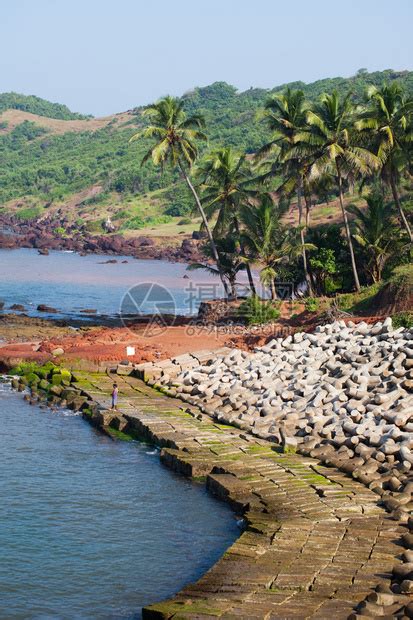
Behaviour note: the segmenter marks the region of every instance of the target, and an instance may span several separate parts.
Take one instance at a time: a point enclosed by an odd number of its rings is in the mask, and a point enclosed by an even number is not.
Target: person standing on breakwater
[[[118,387],[116,383],[113,384],[112,397],[112,409],[117,410],[118,392]]]

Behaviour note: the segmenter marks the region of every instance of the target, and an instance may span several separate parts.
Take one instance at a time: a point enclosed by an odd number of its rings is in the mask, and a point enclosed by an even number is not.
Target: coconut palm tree
[[[208,219],[217,215],[213,231],[214,235],[222,236],[233,230],[240,241],[241,254],[245,254],[240,232],[239,216],[238,212],[240,205],[251,197],[257,194],[257,191],[251,188],[252,178],[251,169],[245,155],[239,155],[229,147],[217,149],[206,155],[200,162],[195,173],[202,184],[203,190],[202,197]],[[251,292],[255,294],[255,287],[250,266],[247,262],[246,267]]]
[[[356,122],[356,126],[363,132],[368,132],[373,148],[382,164],[381,174],[384,181],[390,186],[395,204],[399,212],[401,222],[406,230],[411,243],[413,240],[413,234],[410,226],[401,204],[398,190],[398,186],[401,174],[407,167],[409,158],[408,150],[413,140],[413,98],[407,98],[402,88],[396,82],[389,84],[385,84],[380,88],[372,87],[368,89],[367,96],[370,106],[361,114],[361,118]]]
[[[272,153],[276,155],[275,162],[268,172],[266,177],[282,174],[284,181],[278,189],[279,194],[288,196],[295,192],[297,197],[297,205],[299,217],[298,221],[302,248],[303,266],[309,294],[312,295],[312,284],[308,269],[305,245],[305,230],[303,219],[302,201],[306,174],[308,170],[308,165],[301,153],[294,149],[296,135],[306,127],[306,105],[303,91],[288,89],[282,94],[276,94],[271,96],[266,103],[264,111],[261,116],[272,133],[272,140],[262,147],[256,157],[261,158]]]
[[[260,278],[263,285],[270,287],[271,297],[274,301],[277,297],[275,282],[279,266],[283,262],[296,260],[301,253],[302,247],[300,236],[300,230],[296,228],[287,228],[280,223],[280,213],[277,205],[275,205],[270,196],[265,195],[259,199],[258,204],[256,202],[242,205],[240,209],[240,217],[242,224],[242,237],[244,245],[251,253],[257,259],[261,262],[263,266],[260,272]],[[306,244],[305,250],[314,249],[314,245]]]
[[[150,119],[152,124],[132,136],[130,142],[143,138],[155,140],[155,144],[149,149],[143,158],[141,165],[145,164],[150,158],[155,165],[163,167],[168,164],[173,168],[178,168],[193,195],[198,210],[201,216],[203,224],[207,233],[212,254],[215,261],[227,296],[229,295],[229,290],[220,265],[218,251],[201,202],[197,192],[189,176],[189,171],[192,167],[198,155],[197,141],[206,141],[208,136],[202,131],[205,125],[203,117],[199,115],[187,116],[183,108],[183,102],[177,98],[168,96],[145,108],[142,114]]]
[[[221,270],[230,287],[231,295],[233,299],[237,298],[236,282],[238,273],[246,268],[247,264],[240,252],[239,242],[231,236],[216,239],[216,245],[219,253]],[[189,264],[187,270],[203,269],[214,275],[219,275],[218,269],[207,262],[203,263],[198,262]],[[211,253],[210,248],[207,246],[205,253],[208,259]]]
[[[354,224],[355,232],[354,237],[357,242],[365,252],[367,256],[366,270],[374,283],[381,281],[383,269],[387,260],[401,249],[400,246],[397,231],[394,226],[393,214],[391,205],[385,203],[382,193],[375,190],[366,200],[367,204],[367,210],[362,210],[353,204],[348,207],[348,211],[355,216]]]
[[[371,151],[356,144],[353,134],[354,123],[353,118],[353,109],[350,99],[350,93],[341,100],[336,90],[331,95],[323,94],[315,107],[307,112],[307,122],[310,129],[297,133],[294,139],[297,146],[297,153],[310,154],[313,159],[310,175],[317,178],[326,174],[331,174],[336,177],[338,186],[339,198],[347,240],[349,248],[352,268],[356,290],[360,291],[360,285],[348,219],[344,203],[344,197],[343,180],[348,176],[366,175],[379,167],[379,160]]]

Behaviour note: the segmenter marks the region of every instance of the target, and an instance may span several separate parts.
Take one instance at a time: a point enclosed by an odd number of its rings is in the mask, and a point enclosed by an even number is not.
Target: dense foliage
[[[122,204],[113,216],[120,230],[141,228],[151,223],[169,223],[171,219],[197,211],[206,235],[205,260],[191,267],[207,269],[220,276],[227,296],[236,296],[237,273],[246,269],[253,298],[252,315],[262,311],[251,277],[251,263],[259,264],[261,282],[274,300],[281,296],[282,283],[293,283],[289,294],[308,295],[308,311],[315,311],[313,296],[377,285],[397,268],[412,261],[413,240],[411,199],[413,126],[413,73],[385,72],[370,74],[361,69],[354,78],[325,80],[309,85],[296,84],[267,91],[253,88],[241,94],[224,82],[198,89],[179,98],[166,97],[143,109],[136,109],[128,121],[119,125],[114,121],[100,131],[54,135],[28,121],[0,137],[0,201],[23,196],[37,197],[37,203],[24,202],[17,213],[24,219],[50,205],[93,185],[101,185],[83,199],[82,206],[91,205],[96,215],[116,196]],[[342,222],[333,226],[310,226],[313,206],[329,199],[334,200],[332,208],[340,214]],[[284,217],[291,201],[295,201],[298,213],[298,226],[287,224]]]
[[[43,136],[26,135],[22,141],[19,126],[9,134],[0,136],[0,204],[12,199],[27,195],[37,196],[45,202],[62,198],[97,183],[124,194],[131,193],[143,194],[164,188],[168,191],[161,198],[161,202],[171,215],[183,215],[188,213],[192,204],[189,191],[181,184],[171,187],[180,178],[176,172],[166,170],[162,173],[150,165],[140,168],[139,161],[148,148],[144,143],[128,144],[128,139],[142,123],[141,109],[137,109],[131,125],[124,125],[118,129],[111,125],[96,132],[70,133],[57,136],[48,134]],[[189,115],[202,114],[206,122],[210,146],[231,146],[248,153],[256,151],[267,139],[267,129],[257,118],[257,112],[262,109],[270,93],[280,92],[285,86],[277,87],[271,91],[264,89],[251,89],[239,94],[234,87],[222,82],[218,82],[204,88],[198,88],[182,97],[184,107]],[[311,84],[293,83],[292,87],[299,86],[310,100],[315,100],[321,92],[336,88],[340,94],[351,90],[358,101],[362,100],[364,90],[370,85],[380,86],[384,80],[393,81],[397,77],[409,93],[413,93],[413,72],[395,72],[389,71],[370,73],[362,72],[351,78],[338,78],[321,80]],[[0,95],[0,111],[9,108],[25,109],[31,112],[53,118],[83,118],[72,113],[64,106],[50,103],[35,97],[26,97],[12,93]]]

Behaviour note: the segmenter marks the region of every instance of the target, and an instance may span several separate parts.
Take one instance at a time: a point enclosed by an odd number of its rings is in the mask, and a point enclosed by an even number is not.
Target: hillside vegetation
[[[83,119],[90,118],[90,115],[84,115],[71,112],[67,106],[59,103],[54,103],[33,95],[28,96],[17,93],[12,92],[0,94],[0,112],[11,109],[20,110],[47,117],[56,119],[69,120]]]
[[[145,140],[129,145],[128,140],[144,122],[141,108],[105,119],[92,119],[73,113],[64,105],[50,103],[37,97],[7,93],[0,96],[0,139],[0,214],[19,210],[23,218],[62,209],[71,219],[82,218],[99,222],[108,214],[115,218],[118,228],[126,230],[138,229],[147,226],[167,225],[174,218],[188,217],[193,206],[192,198],[177,174],[168,170],[161,172],[151,165],[141,168],[140,162],[148,147]],[[331,92],[335,87],[341,95],[351,90],[354,101],[361,101],[367,86],[373,84],[379,86],[386,80],[390,82],[397,79],[409,93],[413,93],[413,72],[400,72],[388,71],[368,73],[361,69],[355,77],[324,79],[308,85],[300,82],[278,86],[273,89],[251,89],[241,93],[227,83],[219,82],[203,88],[197,88],[183,95],[185,110],[190,114],[204,114],[210,147],[220,144],[252,154],[268,140],[268,128],[257,120],[257,111],[263,107],[269,94],[282,91],[287,86],[302,89],[309,100],[314,101],[323,92]],[[99,186],[99,190],[89,199],[77,201],[76,195],[82,196],[86,189]],[[329,218],[332,209],[327,207]]]

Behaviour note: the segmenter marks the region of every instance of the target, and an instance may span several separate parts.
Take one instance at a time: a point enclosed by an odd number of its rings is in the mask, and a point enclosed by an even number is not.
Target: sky
[[[413,69],[413,38],[411,34],[413,19],[413,0],[287,0],[0,0],[0,92],[12,91],[36,95],[55,102],[64,103],[73,111],[102,116],[149,103],[167,94],[180,95],[191,89],[224,80],[243,91],[251,86],[269,88],[295,80],[310,82],[326,77],[351,76],[361,67],[371,71],[391,68],[396,70]]]

